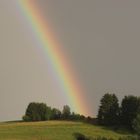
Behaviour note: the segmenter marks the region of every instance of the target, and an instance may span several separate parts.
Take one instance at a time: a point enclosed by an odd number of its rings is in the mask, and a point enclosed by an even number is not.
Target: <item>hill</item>
[[[109,129],[103,127],[97,126],[92,125],[80,122],[62,121],[47,121],[45,122],[22,122],[10,122],[0,123],[0,140],[73,140],[75,139],[73,134],[75,133],[79,133],[92,137],[101,136],[110,137],[116,139],[121,136],[125,136],[129,134],[123,134],[117,133]]]

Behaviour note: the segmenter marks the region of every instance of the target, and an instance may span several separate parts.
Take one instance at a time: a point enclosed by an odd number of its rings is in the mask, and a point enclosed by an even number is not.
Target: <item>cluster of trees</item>
[[[117,96],[114,94],[110,94],[106,93],[102,98],[100,102],[101,103],[98,112],[98,123],[102,125],[110,126],[114,126],[121,125],[126,127],[132,130],[134,130],[138,133],[140,134],[140,98],[135,96],[125,96],[122,100],[121,105],[119,105],[119,102]]]
[[[60,111],[60,110],[56,108],[52,108],[48,106],[44,103],[42,103],[30,102],[26,110],[24,117],[23,115],[23,120],[26,121],[38,121],[53,120],[81,120],[85,119],[85,116],[78,114],[77,114],[73,112],[71,114],[71,110],[69,106],[67,105],[64,106],[62,111]]]
[[[99,109],[98,111],[97,122],[96,119],[90,117],[86,117],[83,115],[77,114],[71,111],[70,107],[67,105],[64,106],[62,111],[56,108],[52,108],[48,106],[44,103],[39,103],[33,102],[29,103],[24,116],[23,115],[23,120],[26,121],[36,121],[55,120],[78,120],[90,123],[96,123],[96,122],[101,125],[110,126],[122,126],[130,129],[131,130],[135,130],[139,136],[140,134],[140,97],[132,96],[125,96],[122,100],[120,105],[119,106],[119,101],[116,95],[107,93],[101,99]]]

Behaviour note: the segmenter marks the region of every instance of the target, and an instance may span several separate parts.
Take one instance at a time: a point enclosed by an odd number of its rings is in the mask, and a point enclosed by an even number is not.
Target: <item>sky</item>
[[[79,83],[84,90],[85,101],[90,111],[88,115],[96,116],[101,97],[107,92],[116,94],[120,100],[126,95],[130,95],[130,94],[138,96],[140,95],[140,61],[139,63],[140,57],[140,38],[140,20],[139,16],[140,10],[140,0],[68,0],[32,0],[37,6],[43,17],[51,26],[53,33],[61,45],[68,58],[70,59],[71,65],[77,75]],[[42,53],[36,46],[39,45],[34,42],[34,35],[25,16],[22,14],[21,9],[17,3],[17,0],[1,0],[0,3],[0,113],[0,121],[21,119],[29,102],[33,101],[46,103],[50,106],[62,109],[63,105],[67,104],[67,100],[65,94],[60,92],[57,88],[57,85],[51,78],[48,71],[47,62]]]

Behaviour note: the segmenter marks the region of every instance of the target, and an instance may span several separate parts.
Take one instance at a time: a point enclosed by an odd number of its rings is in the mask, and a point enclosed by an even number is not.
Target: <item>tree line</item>
[[[60,110],[56,108],[52,108],[49,106],[48,106],[44,103],[30,102],[26,110],[24,117],[23,115],[23,120],[26,121],[38,121],[55,120],[84,120],[86,117],[83,115],[82,115],[72,112],[71,111],[70,107],[68,105],[64,105],[63,108],[63,109],[61,112]]]
[[[98,119],[98,124],[108,126],[118,126],[118,128],[121,126],[133,131],[136,131],[140,136],[140,97],[132,96],[133,95],[127,96],[125,96],[122,100],[120,105],[119,106],[119,101],[116,95],[115,94],[111,94],[107,93],[101,98],[100,103],[100,104],[98,112],[97,121]]]
[[[135,131],[139,136],[140,134],[140,97],[135,96],[131,95],[127,96],[124,97],[119,106],[119,101],[116,95],[107,93],[108,94],[103,95],[103,96],[100,101],[100,106],[99,106],[97,118],[87,117],[84,116],[77,113],[71,112],[71,110],[69,106],[68,105],[64,105],[62,111],[56,108],[52,108],[44,103],[31,102],[27,107],[25,114],[23,117],[23,120],[26,121],[37,121],[56,120],[65,120],[82,121],[94,124],[107,126],[111,126],[119,129],[120,127],[124,127],[132,131]]]

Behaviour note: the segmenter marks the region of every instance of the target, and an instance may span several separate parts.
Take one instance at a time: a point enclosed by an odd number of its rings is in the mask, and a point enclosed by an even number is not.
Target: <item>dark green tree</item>
[[[121,124],[125,125],[126,127],[132,129],[132,126],[133,122],[137,115],[140,107],[140,99],[138,97],[134,96],[125,96],[123,100],[122,99],[121,108]]]
[[[48,108],[46,104],[42,103],[37,103],[37,112],[39,115],[41,119],[41,121],[43,121],[47,120],[48,112]]]
[[[71,121],[72,120],[79,121],[84,121],[85,120],[85,116],[83,115],[82,115],[72,112],[70,116]]]
[[[64,105],[63,109],[62,114],[63,119],[70,119],[71,111],[70,112],[70,107],[68,105]]]
[[[33,102],[29,104],[26,110],[25,116],[30,118],[31,121],[40,121],[41,119],[41,118],[38,111],[38,106],[37,108],[38,104],[38,103]]]
[[[27,107],[25,115],[23,116],[23,120],[26,121],[44,121],[48,119],[48,108],[46,104],[42,103],[38,103],[32,102],[33,103],[29,103],[28,107]]]
[[[51,120],[52,112],[52,110],[50,106],[47,106],[47,107],[46,111],[47,109],[46,120]]]
[[[51,119],[53,120],[57,120],[61,119],[61,111],[59,109],[53,108],[51,112]]]
[[[100,102],[101,104],[98,111],[98,123],[104,125],[117,125],[118,123],[119,112],[119,108],[118,99],[115,94],[111,94],[107,93],[108,94],[105,94],[102,98]]]

